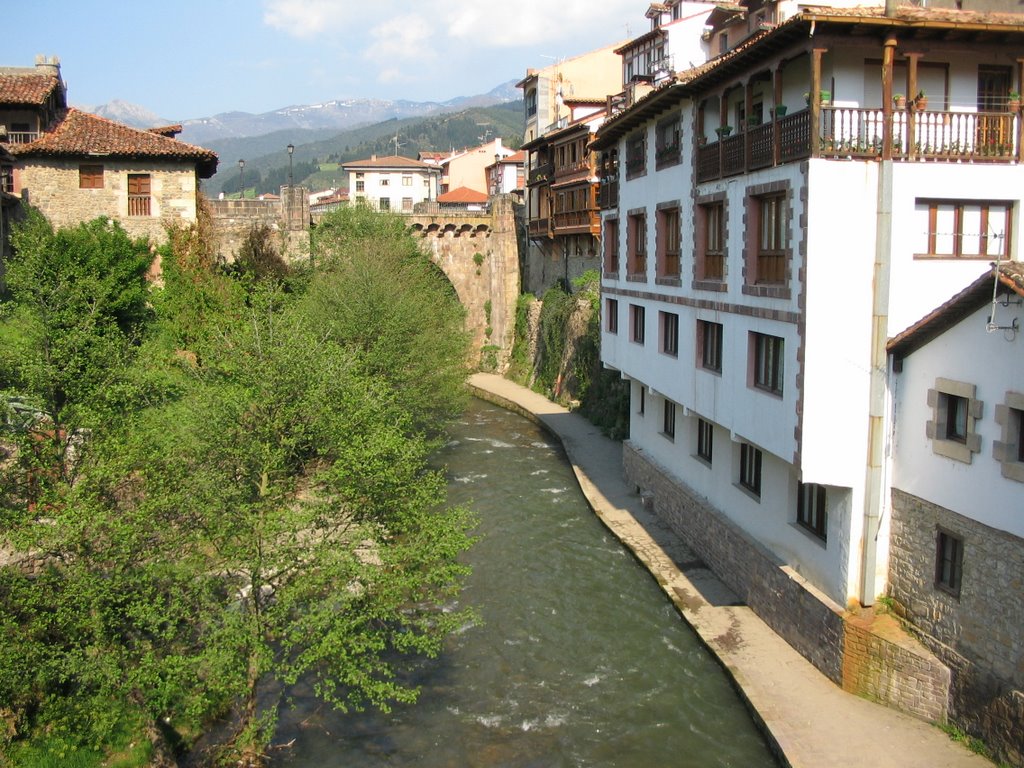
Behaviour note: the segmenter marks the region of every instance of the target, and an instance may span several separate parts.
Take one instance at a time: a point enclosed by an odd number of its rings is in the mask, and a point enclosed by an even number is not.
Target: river
[[[530,421],[474,399],[441,458],[449,470],[451,502],[470,504],[479,516],[478,542],[466,557],[474,569],[461,599],[478,607],[483,622],[454,636],[441,658],[424,664],[418,679],[423,691],[419,703],[390,712],[341,715],[316,706],[298,690],[295,707],[283,716],[277,742],[295,739],[291,748],[275,754],[275,764],[324,768],[394,766],[425,768],[512,768],[574,766],[640,768],[671,766],[758,768],[777,764],[728,679],[651,578],[590,511],[559,445]]]

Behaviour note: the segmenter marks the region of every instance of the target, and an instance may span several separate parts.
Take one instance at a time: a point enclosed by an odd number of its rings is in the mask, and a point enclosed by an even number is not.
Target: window
[[[645,308],[642,306],[630,304],[631,314],[631,341],[644,345],[645,339]]]
[[[661,352],[674,357],[678,355],[679,323],[679,317],[676,313],[659,312],[659,322],[661,342]]]
[[[382,176],[379,180],[379,186],[383,187],[385,186],[389,186],[390,182],[389,178],[385,176]]]
[[[784,342],[782,338],[769,335],[751,332],[751,344],[753,348],[753,385],[757,388],[781,396],[783,392],[783,382],[784,364],[783,360]]]
[[[355,188],[356,192],[365,192],[365,180],[361,179],[357,179]]]
[[[949,531],[941,529],[937,530],[936,552],[935,587],[956,597],[960,594],[962,575],[963,540]]]
[[[757,202],[758,222],[758,234],[756,256],[756,282],[760,284],[776,284],[785,282],[785,264],[786,260],[785,245],[786,224],[785,219],[785,195],[774,194],[760,197]]]
[[[527,91],[525,95],[525,106],[527,119],[528,118],[537,114],[537,90],[533,88]]]
[[[708,464],[712,464],[714,427],[712,423],[703,419],[698,419],[697,432],[697,456]]]
[[[1001,439],[993,442],[993,457],[1002,464],[1002,476],[1020,482],[1024,482],[1024,394],[1016,392],[1007,392],[1004,403],[997,405],[995,409],[995,421],[1002,428]]]
[[[128,216],[151,216],[151,178],[149,174],[128,174]]]
[[[411,175],[403,175],[402,180],[402,185],[406,187],[411,187],[413,184],[413,179]]]
[[[722,354],[723,326],[719,323],[697,320],[697,345],[698,359],[700,367],[706,370],[718,373],[722,372]]]
[[[430,179],[428,178],[424,178],[423,181],[423,187],[429,189],[430,185]]]
[[[979,452],[981,447],[981,437],[975,431],[975,422],[982,415],[983,403],[975,398],[976,388],[974,384],[938,378],[933,389],[927,391],[927,402],[932,411],[933,418],[926,423],[926,436],[931,439],[933,453],[965,463],[971,463],[973,454]]]
[[[646,136],[643,132],[629,138],[626,145],[626,178],[629,179],[646,173]]]
[[[84,164],[79,166],[79,189],[100,189],[104,188],[104,169],[103,165],[97,164]]]
[[[698,213],[701,229],[699,234],[698,251],[700,255],[700,266],[698,270],[698,279],[722,281],[725,275],[724,267],[725,257],[724,202],[716,201],[699,206]]]
[[[678,278],[680,273],[680,216],[678,207],[668,207],[657,210],[656,233],[658,252],[658,277]]]
[[[680,161],[680,120],[677,114],[658,123],[656,127],[656,144],[655,151],[656,165],[657,169],[674,165]]]
[[[818,484],[800,482],[798,486],[797,523],[824,541],[827,537],[826,487]]]
[[[409,197],[402,197],[402,208],[403,212],[413,212],[413,198]]]
[[[917,200],[917,216],[926,218],[915,253],[919,256],[990,259],[996,257],[1008,260],[1010,253],[1011,215],[1012,205],[1007,201],[973,201]]]
[[[618,301],[615,299],[607,298],[605,301],[605,327],[607,332],[611,334],[618,334]]]
[[[604,232],[605,274],[617,276],[619,271],[618,232],[618,219],[607,219],[604,224]]]
[[[0,165],[0,191],[9,194],[14,194],[14,185],[13,166],[9,165]]]
[[[739,485],[759,497],[761,493],[761,480],[762,452],[748,443],[741,443],[740,448],[740,464]]]
[[[628,259],[627,268],[628,276],[636,278],[646,278],[647,263],[646,254],[646,215],[642,213],[631,213],[628,218],[627,244],[628,250]]]
[[[391,207],[390,202],[390,198],[380,198],[378,201],[378,209],[382,211],[389,211]]]
[[[639,398],[638,412],[642,417],[645,413],[646,393],[646,387],[643,385],[639,385]]]
[[[675,434],[676,404],[672,401],[666,398],[663,402],[663,422],[662,435],[670,440],[674,440]]]

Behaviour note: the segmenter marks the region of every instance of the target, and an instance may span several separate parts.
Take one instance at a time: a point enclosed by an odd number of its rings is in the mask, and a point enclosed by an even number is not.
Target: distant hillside
[[[84,106],[79,107],[84,111],[136,128],[145,129],[173,124],[174,121],[167,120],[140,106],[121,100],[114,100],[96,107]]]
[[[467,108],[489,106],[517,100],[520,94],[511,80],[484,94],[453,99],[445,102],[416,102],[405,100],[354,99],[334,100],[311,105],[295,105],[260,114],[233,112],[184,121],[181,141],[206,146],[224,139],[260,136],[287,131],[294,133],[299,131],[342,130],[379,123],[391,119],[406,119],[457,111]]]
[[[379,155],[395,154],[394,137],[398,137],[398,154],[415,158],[420,151],[445,151],[474,146],[499,136],[507,146],[517,148],[522,142],[524,106],[520,100],[498,106],[471,109],[424,118],[394,119],[341,132],[327,131],[281,131],[258,137],[208,141],[204,146],[217,152],[220,158],[218,173],[204,184],[204,189],[209,196],[237,191],[239,178],[238,158],[245,159],[244,180],[247,188],[276,192],[287,177],[289,160],[286,149],[289,141],[296,146],[292,160],[295,170],[295,183],[306,183],[307,175],[299,175],[299,168],[322,167],[324,171],[309,177],[309,187],[319,190],[342,182],[335,169],[337,163]]]

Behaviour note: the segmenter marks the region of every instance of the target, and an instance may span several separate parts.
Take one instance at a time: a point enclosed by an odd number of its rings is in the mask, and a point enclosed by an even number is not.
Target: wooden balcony
[[[552,235],[551,226],[551,220],[548,218],[530,218],[528,225],[528,234],[530,238],[549,237]]]
[[[814,157],[841,160],[874,160],[887,155],[896,160],[923,160],[939,162],[982,162],[1015,163],[1021,160],[1021,115],[1014,113],[898,110],[887,115],[881,108],[855,108],[823,105],[820,109],[816,142],[812,142],[811,111],[806,109],[697,148],[697,181],[702,182]]]
[[[600,236],[600,218],[598,209],[585,209],[583,210],[558,212],[554,214],[553,223],[553,235],[588,234]]]
[[[553,175],[554,166],[550,162],[539,166],[530,171],[527,181],[528,185],[534,185],[550,181]]]

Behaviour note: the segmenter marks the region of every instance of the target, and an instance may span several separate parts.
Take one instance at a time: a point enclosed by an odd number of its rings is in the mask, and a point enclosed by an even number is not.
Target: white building
[[[373,154],[369,159],[354,161],[342,164],[342,172],[348,176],[349,200],[354,203],[364,203],[381,210],[391,210],[410,214],[417,203],[436,200],[438,194],[441,171],[438,166],[400,156],[379,157]]]
[[[886,341],[963,287],[993,258],[1016,258],[1021,220],[1021,118],[1007,97],[1021,86],[1022,17],[924,9],[806,8],[782,2],[776,6],[717,7],[701,37],[719,57],[676,75],[613,114],[597,134],[594,146],[604,153],[602,360],[632,382],[631,433],[623,454],[627,475],[716,572],[779,633],[837,682],[844,680],[846,606],[870,606],[887,589],[889,501]],[[908,108],[894,97],[926,91],[930,103]],[[934,717],[945,716],[945,702],[936,696]]]

